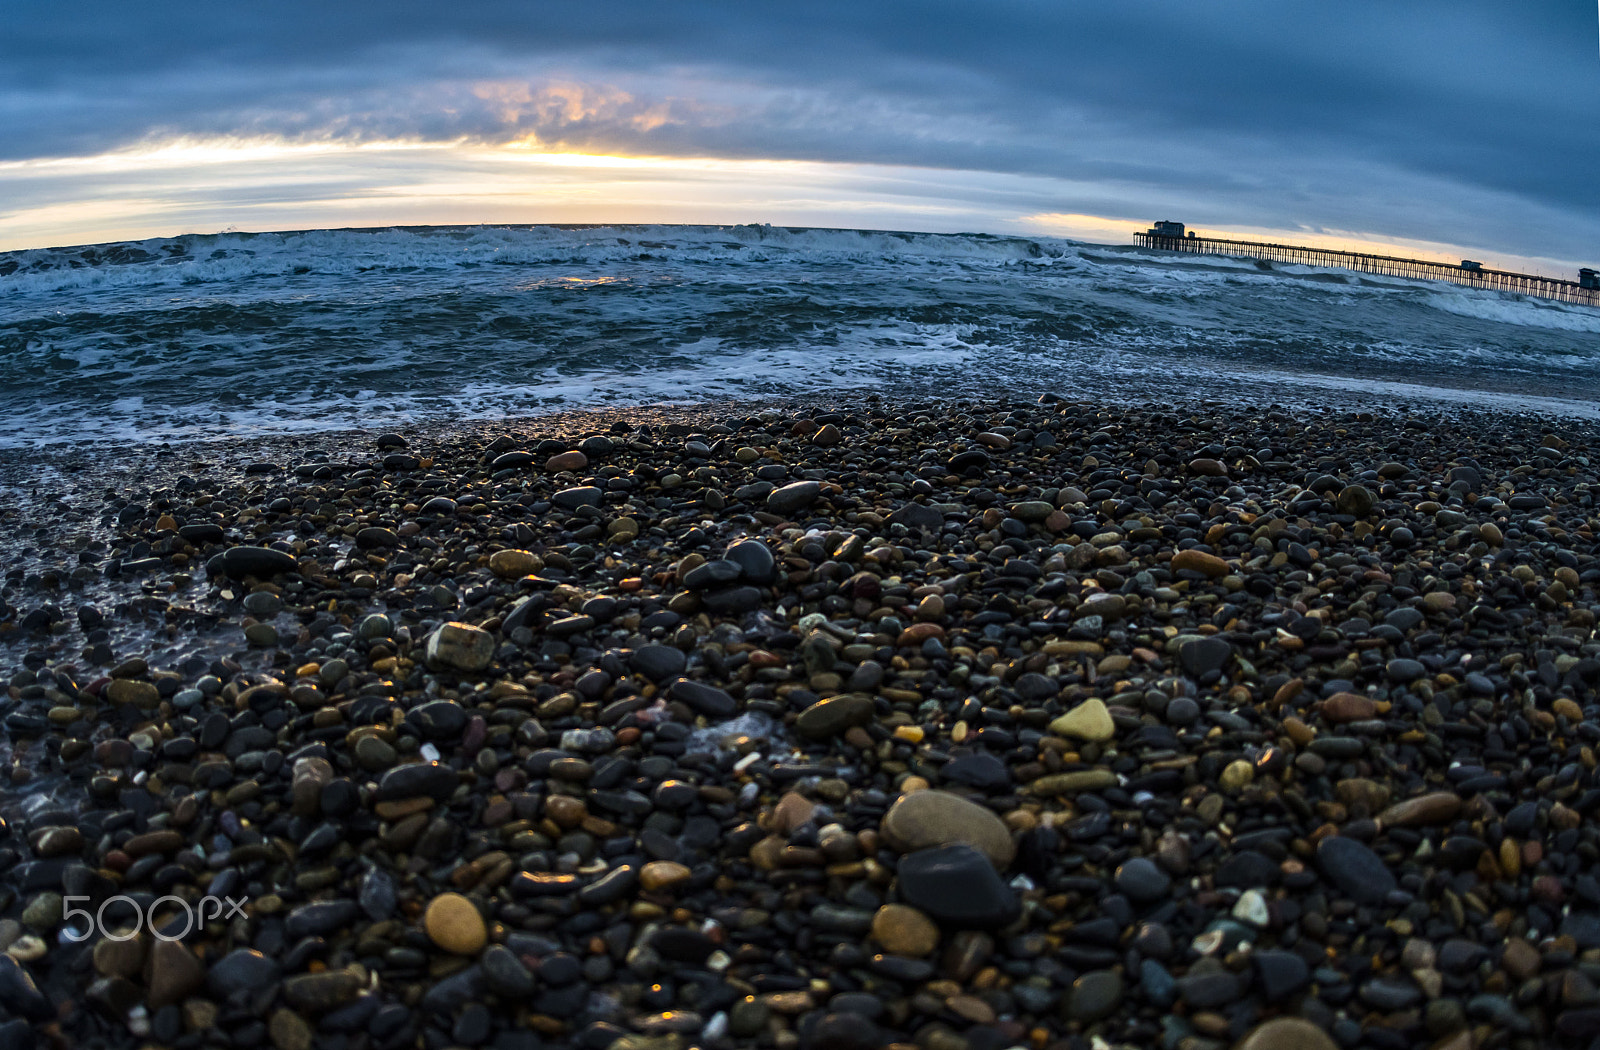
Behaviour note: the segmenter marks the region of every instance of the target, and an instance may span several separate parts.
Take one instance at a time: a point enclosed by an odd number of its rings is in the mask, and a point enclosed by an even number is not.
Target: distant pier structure
[[[1590,268],[1580,269],[1578,281],[1489,269],[1470,259],[1454,264],[1320,248],[1199,236],[1181,222],[1166,220],[1157,222],[1147,231],[1135,234],[1136,243],[1147,248],[1338,268],[1398,277],[1450,281],[1462,285],[1512,292],[1576,304],[1600,307],[1600,272]]]

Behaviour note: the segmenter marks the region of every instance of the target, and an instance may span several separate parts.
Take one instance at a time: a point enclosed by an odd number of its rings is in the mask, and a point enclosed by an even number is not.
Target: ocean
[[[15,449],[78,442],[155,442],[402,425],[426,420],[511,417],[584,407],[786,398],[868,388],[891,394],[981,397],[1004,393],[1158,403],[1216,398],[1335,408],[1428,405],[1593,417],[1600,383],[1600,310],[1472,289],[1314,268],[1172,254],[1046,238],[732,226],[421,227],[200,235],[0,255],[0,447]]]

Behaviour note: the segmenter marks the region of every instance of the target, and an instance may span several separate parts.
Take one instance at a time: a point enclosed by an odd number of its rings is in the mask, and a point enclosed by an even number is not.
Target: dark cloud
[[[94,153],[168,136],[269,135],[301,139],[510,141],[532,135],[548,146],[574,149],[867,162],[1043,175],[1108,186],[1106,200],[1183,205],[1191,222],[1344,228],[1451,241],[1445,221],[1491,231],[1505,250],[1581,255],[1600,232],[1600,198],[1592,187],[1600,130],[1592,111],[1600,81],[1593,10],[1587,6],[1458,2],[1295,4],[1225,0],[1201,5],[1135,0],[1088,4],[1018,0],[703,4],[605,1],[571,5],[481,0],[449,6],[435,2],[224,4],[26,1],[0,9],[0,160]]]

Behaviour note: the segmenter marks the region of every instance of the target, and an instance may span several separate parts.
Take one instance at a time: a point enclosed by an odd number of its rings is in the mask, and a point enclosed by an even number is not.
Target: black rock
[[[628,656],[628,666],[635,673],[656,682],[682,674],[687,666],[687,655],[681,650],[668,645],[651,644],[638,647]]]
[[[716,718],[728,717],[737,710],[737,702],[724,690],[680,677],[669,688],[670,698],[683,702],[697,713]]]
[[[716,944],[705,934],[695,929],[678,926],[668,926],[657,930],[651,937],[649,942],[652,948],[664,958],[678,962],[703,963],[716,949]]]
[[[1280,866],[1262,853],[1251,850],[1242,850],[1229,857],[1218,866],[1214,875],[1215,884],[1220,887],[1259,888],[1274,885],[1281,874]]]
[[[1112,970],[1096,970],[1084,974],[1073,983],[1065,1005],[1066,1014],[1069,1019],[1085,1023],[1091,1023],[1109,1016],[1121,1003],[1123,995],[1123,982],[1120,974]]]
[[[485,980],[481,966],[475,964],[432,985],[422,998],[421,1005],[424,1010],[444,1014],[451,1014],[468,1003],[482,998],[484,992]]]
[[[1213,636],[1186,641],[1179,649],[1179,662],[1185,672],[1191,676],[1198,677],[1223,668],[1232,654],[1232,646],[1224,639]]]
[[[1403,1010],[1416,1004],[1422,999],[1422,991],[1413,983],[1404,977],[1376,977],[1362,984],[1358,992],[1363,1002],[1377,1010],[1388,1012]]]
[[[534,461],[533,454],[526,450],[509,450],[498,455],[490,462],[491,469],[495,471],[524,468],[532,465]]]
[[[700,590],[732,583],[740,578],[742,571],[741,565],[737,562],[729,559],[716,559],[702,563],[685,574],[682,579],[683,586],[692,590]]]
[[[1002,790],[1010,787],[1012,780],[1009,770],[1001,759],[986,751],[982,751],[955,757],[940,770],[940,781],[964,785],[986,791]]]
[[[214,995],[223,998],[240,991],[257,991],[273,984],[278,980],[281,970],[278,962],[254,949],[240,948],[227,954],[210,968],[207,975],[207,984]]]
[[[1240,997],[1240,981],[1233,973],[1221,971],[1201,974],[1190,974],[1176,980],[1179,996],[1191,1006],[1201,1009],[1209,1009],[1233,1003]]]
[[[726,559],[738,565],[744,579],[758,586],[768,586],[777,578],[777,569],[776,560],[771,550],[762,541],[752,538],[736,543],[729,547],[725,555]]]
[[[397,891],[392,877],[381,868],[373,868],[363,876],[358,893],[358,902],[363,912],[375,922],[382,921],[392,917],[397,907]]]
[[[902,524],[909,528],[914,528],[936,533],[942,529],[944,521],[943,513],[926,505],[914,503],[907,503],[893,512],[888,519],[891,524]]]
[[[442,741],[457,741],[466,729],[470,715],[460,704],[448,699],[440,699],[427,702],[412,709],[407,713],[405,721],[427,740]]]
[[[386,772],[380,780],[375,796],[375,801],[381,801],[424,796],[431,797],[438,801],[444,801],[452,795],[460,781],[459,776],[451,767],[435,762],[427,762],[400,766]]]
[[[596,487],[588,486],[581,486],[566,489],[556,492],[551,498],[556,505],[568,510],[574,510],[581,506],[597,506],[601,503],[603,496],[602,490]]]
[[[226,539],[224,530],[219,525],[208,523],[195,523],[181,526],[178,531],[178,535],[187,542],[198,545],[204,544],[221,543]]]
[[[253,546],[232,547],[210,559],[207,563],[207,571],[211,576],[226,575],[236,580],[249,576],[264,578],[298,571],[298,563],[293,556],[285,552],[270,548]]]
[[[1381,859],[1370,848],[1352,838],[1341,836],[1329,836],[1318,844],[1316,859],[1321,874],[1350,899],[1363,904],[1377,904],[1397,888],[1395,877]]]
[[[966,476],[980,475],[987,470],[992,461],[990,456],[981,450],[971,449],[952,456],[946,463],[947,468],[954,474]]]
[[[1389,661],[1385,668],[1388,679],[1398,684],[1407,684],[1427,674],[1426,668],[1418,661],[1413,659],[1397,658]]]
[[[399,536],[394,530],[376,526],[368,526],[359,530],[355,537],[356,546],[363,550],[377,550],[396,547],[399,545]]]
[[[804,1050],[875,1050],[886,1043],[876,1023],[859,1015],[844,1013],[827,1013],[816,1018],[813,1024],[807,1025],[802,1023],[800,1044]]]
[[[1255,951],[1251,957],[1256,967],[1258,982],[1267,1001],[1273,1003],[1289,998],[1307,987],[1310,982],[1310,969],[1305,960],[1294,952],[1268,949]]]
[[[632,864],[624,864],[613,868],[596,881],[582,888],[578,893],[579,904],[587,907],[602,907],[616,902],[632,894],[638,885],[638,871]]]
[[[33,1027],[27,1020],[18,1018],[0,1023],[0,1050],[35,1050],[38,1044]]]
[[[328,936],[354,921],[360,913],[361,909],[357,902],[345,899],[309,903],[296,908],[289,913],[285,922],[285,934],[292,942],[310,936]]]
[[[765,507],[772,514],[787,515],[809,506],[820,494],[820,483],[812,480],[791,483],[775,490],[767,496]]]
[[[939,922],[959,928],[997,929],[1008,925],[1020,915],[1020,903],[1014,891],[1002,881],[990,861],[973,847],[962,844],[919,850],[901,858],[898,870],[898,884],[901,898]]]
[[[512,999],[524,999],[533,993],[535,986],[534,976],[513,951],[502,945],[491,945],[484,952],[480,960],[486,985],[491,992]]]
[[[1114,879],[1117,890],[1125,895],[1136,904],[1152,903],[1165,897],[1171,889],[1171,879],[1156,863],[1145,857],[1133,857],[1117,868]]]
[[[5,1007],[3,1012],[37,1021],[53,1019],[55,1013],[48,1000],[38,988],[31,975],[23,965],[8,955],[0,955],[0,1007]]]
[[[766,598],[762,590],[754,586],[740,586],[709,592],[702,599],[702,603],[707,612],[718,615],[728,615],[739,614],[753,611],[765,604]]]

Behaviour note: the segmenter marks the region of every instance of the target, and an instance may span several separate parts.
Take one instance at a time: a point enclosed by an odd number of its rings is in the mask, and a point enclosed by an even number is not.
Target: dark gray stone
[[[638,647],[628,657],[629,668],[635,673],[656,682],[681,674],[687,668],[687,655],[681,650],[668,645],[651,644]]]
[[[698,713],[711,717],[722,718],[733,714],[737,709],[737,703],[732,696],[722,689],[680,677],[668,688],[671,698],[682,702]]]
[[[1185,642],[1179,649],[1179,662],[1185,672],[1197,678],[1209,672],[1223,669],[1232,653],[1232,646],[1222,638],[1211,636]]]
[[[809,506],[820,494],[820,483],[812,480],[791,483],[775,490],[767,497],[765,506],[768,511],[775,514],[784,515],[790,514]]]
[[[1359,903],[1374,904],[1382,902],[1387,895],[1395,890],[1397,885],[1394,875],[1377,855],[1364,844],[1351,838],[1335,835],[1323,839],[1318,845],[1316,857],[1318,867],[1324,877],[1333,884],[1346,896]]]
[[[987,857],[969,845],[957,844],[916,851],[903,857],[898,867],[898,885],[901,898],[939,922],[952,927],[995,930],[1010,924],[1020,915],[1020,903],[1014,891],[1004,883]]]
[[[1150,903],[1161,899],[1167,895],[1171,887],[1170,877],[1150,859],[1143,857],[1136,857],[1128,860],[1117,868],[1114,879],[1116,889],[1137,904]]]

